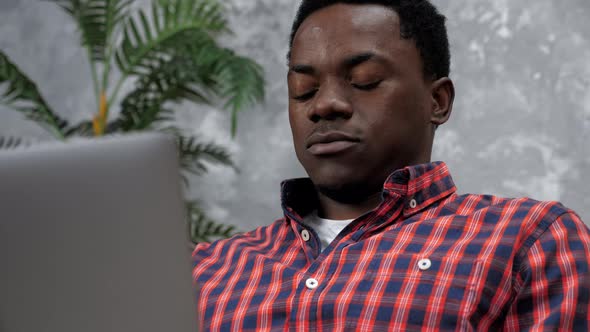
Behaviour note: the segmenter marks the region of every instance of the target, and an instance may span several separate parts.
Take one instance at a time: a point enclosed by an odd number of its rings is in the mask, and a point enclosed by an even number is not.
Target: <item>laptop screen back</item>
[[[36,331],[63,332],[196,331],[196,312],[192,287],[190,255],[175,144],[170,137],[157,134],[139,135],[41,146],[0,152],[0,332]]]

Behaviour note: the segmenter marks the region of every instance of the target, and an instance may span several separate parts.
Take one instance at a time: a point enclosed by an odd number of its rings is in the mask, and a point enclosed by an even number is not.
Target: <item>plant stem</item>
[[[107,97],[107,89],[110,75],[110,71],[112,58],[112,51],[113,49],[112,44],[109,44],[107,51],[105,55],[105,59],[103,71],[102,86],[101,90],[99,112],[100,117],[102,113],[101,124],[101,128],[100,132],[101,136],[104,133],[106,125],[108,121],[108,111],[110,108],[110,103]],[[107,36],[107,43],[109,43],[109,39]]]
[[[112,37],[113,34],[114,36],[117,28],[112,26],[110,30],[107,26],[107,35],[105,39],[105,43],[107,43],[107,47],[105,53],[102,83],[102,92],[106,94],[109,79],[114,48]],[[110,4],[112,5],[112,1]]]
[[[101,136],[104,134],[107,120],[108,116],[108,108],[105,91],[100,93],[100,102],[99,111],[93,119],[93,128],[95,136]]]
[[[100,91],[99,87],[98,76],[96,68],[96,64],[94,62],[92,58],[91,51],[89,47],[86,47],[89,62],[91,70],[91,74],[93,82],[94,90],[96,101],[96,107],[98,107],[100,102]]]
[[[106,92],[108,84],[110,73],[111,62],[112,50],[111,46],[109,46],[105,59],[104,67],[103,69],[102,88],[101,88],[103,92]]]
[[[122,74],[121,78],[118,81],[112,94],[110,98],[108,98],[108,106],[110,109],[111,104],[115,101],[122,86],[122,85],[127,78],[129,76],[126,74]]]

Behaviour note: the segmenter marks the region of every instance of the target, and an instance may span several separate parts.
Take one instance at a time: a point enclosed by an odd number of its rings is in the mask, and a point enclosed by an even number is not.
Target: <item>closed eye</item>
[[[312,98],[315,94],[317,90],[313,90],[311,91],[310,91],[301,95],[295,96],[293,98],[294,100],[301,101],[306,101]]]
[[[357,89],[365,91],[372,90],[379,86],[379,85],[382,81],[383,80],[379,80],[374,82],[366,84],[358,84],[352,83],[352,86]]]

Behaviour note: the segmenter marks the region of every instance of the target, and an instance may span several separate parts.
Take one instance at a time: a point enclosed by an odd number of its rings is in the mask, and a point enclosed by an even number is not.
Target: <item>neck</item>
[[[381,192],[374,193],[355,203],[348,203],[350,202],[343,203],[333,199],[319,192],[318,194],[320,207],[318,213],[321,218],[336,220],[340,220],[355,219],[368,211],[376,208],[381,202]]]

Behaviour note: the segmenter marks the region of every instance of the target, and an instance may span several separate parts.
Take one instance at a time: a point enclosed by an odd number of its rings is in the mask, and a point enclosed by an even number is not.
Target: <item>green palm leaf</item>
[[[125,126],[128,130],[143,129],[153,121],[159,121],[157,108],[167,101],[178,101],[186,99],[199,103],[208,103],[215,96],[222,99],[225,103],[224,108],[232,111],[232,134],[236,131],[238,111],[259,101],[264,98],[264,79],[261,67],[252,60],[239,56],[230,50],[224,48],[220,48],[208,34],[194,30],[183,38],[185,44],[176,46],[169,59],[158,59],[146,66],[148,73],[140,75],[136,89],[125,98],[122,105],[123,110],[120,115]],[[135,97],[135,93],[143,97],[141,103]],[[144,99],[149,98],[149,102]]]
[[[186,206],[189,224],[189,232],[191,240],[195,243],[204,242],[210,242],[213,240],[221,238],[228,238],[235,234],[235,226],[229,225],[219,224],[208,218],[197,202],[189,201]]]
[[[200,175],[208,171],[206,162],[211,162],[233,167],[236,171],[236,167],[231,159],[230,155],[226,149],[212,142],[206,143],[201,143],[194,137],[190,137],[178,136],[178,145],[180,153],[180,164],[183,169],[191,173]]]
[[[30,145],[27,142],[20,138],[12,137],[4,137],[0,136],[0,150],[7,149],[13,149],[17,147]]]
[[[198,103],[209,103],[209,98],[203,88],[207,83],[199,80],[198,75],[194,74],[197,70],[190,60],[176,55],[168,61],[159,61],[151,68],[149,73],[139,76],[135,89],[124,98],[121,104],[121,112],[117,121],[120,127],[124,131],[140,130],[153,127],[157,122],[171,120],[173,112],[164,107],[164,103],[168,101],[176,101],[188,100]]]
[[[71,16],[75,19],[81,34],[82,44],[89,49],[89,52],[92,62],[109,62],[109,45],[113,44],[117,26],[128,16],[128,9],[133,0],[52,0],[55,2]]]
[[[125,132],[155,129],[156,122],[172,120],[173,111],[163,107],[163,97],[157,94],[146,94],[144,90],[138,89],[126,96],[121,105],[121,112],[118,118],[115,122],[116,130],[120,130]]]
[[[149,71],[154,62],[171,57],[170,50],[186,42],[184,38],[188,32],[197,31],[204,31],[212,33],[227,31],[225,18],[223,18],[221,5],[214,0],[176,0],[174,1],[161,1],[153,4],[150,19],[143,11],[139,10],[139,18],[128,18],[123,33],[123,41],[116,54],[116,61],[123,75],[141,74]]]
[[[0,94],[0,103],[12,108],[24,114],[27,118],[36,122],[48,130],[58,138],[65,138],[64,132],[67,130],[68,122],[60,117],[52,111],[41,95],[35,83],[30,79],[2,52],[0,52],[0,84],[6,84],[6,90]]]
[[[92,121],[82,121],[75,125],[68,128],[65,133],[66,137],[79,136],[87,137],[91,137],[94,136],[93,128],[92,125]]]
[[[184,38],[188,43],[182,47],[178,47],[177,51],[184,52],[184,56],[190,58],[192,62],[190,68],[191,80],[196,83],[208,87],[209,91],[224,100],[224,109],[231,111],[232,119],[231,131],[234,136],[236,132],[238,112],[264,99],[264,73],[262,67],[252,60],[236,54],[232,50],[219,47],[212,38],[202,34],[194,33]]]
[[[215,79],[219,95],[226,100],[224,108],[231,111],[231,129],[232,135],[236,135],[238,112],[248,106],[250,106],[264,99],[264,81],[262,68],[255,62],[247,58],[235,55],[229,50],[227,50],[228,56],[219,58],[218,71],[215,75]]]

